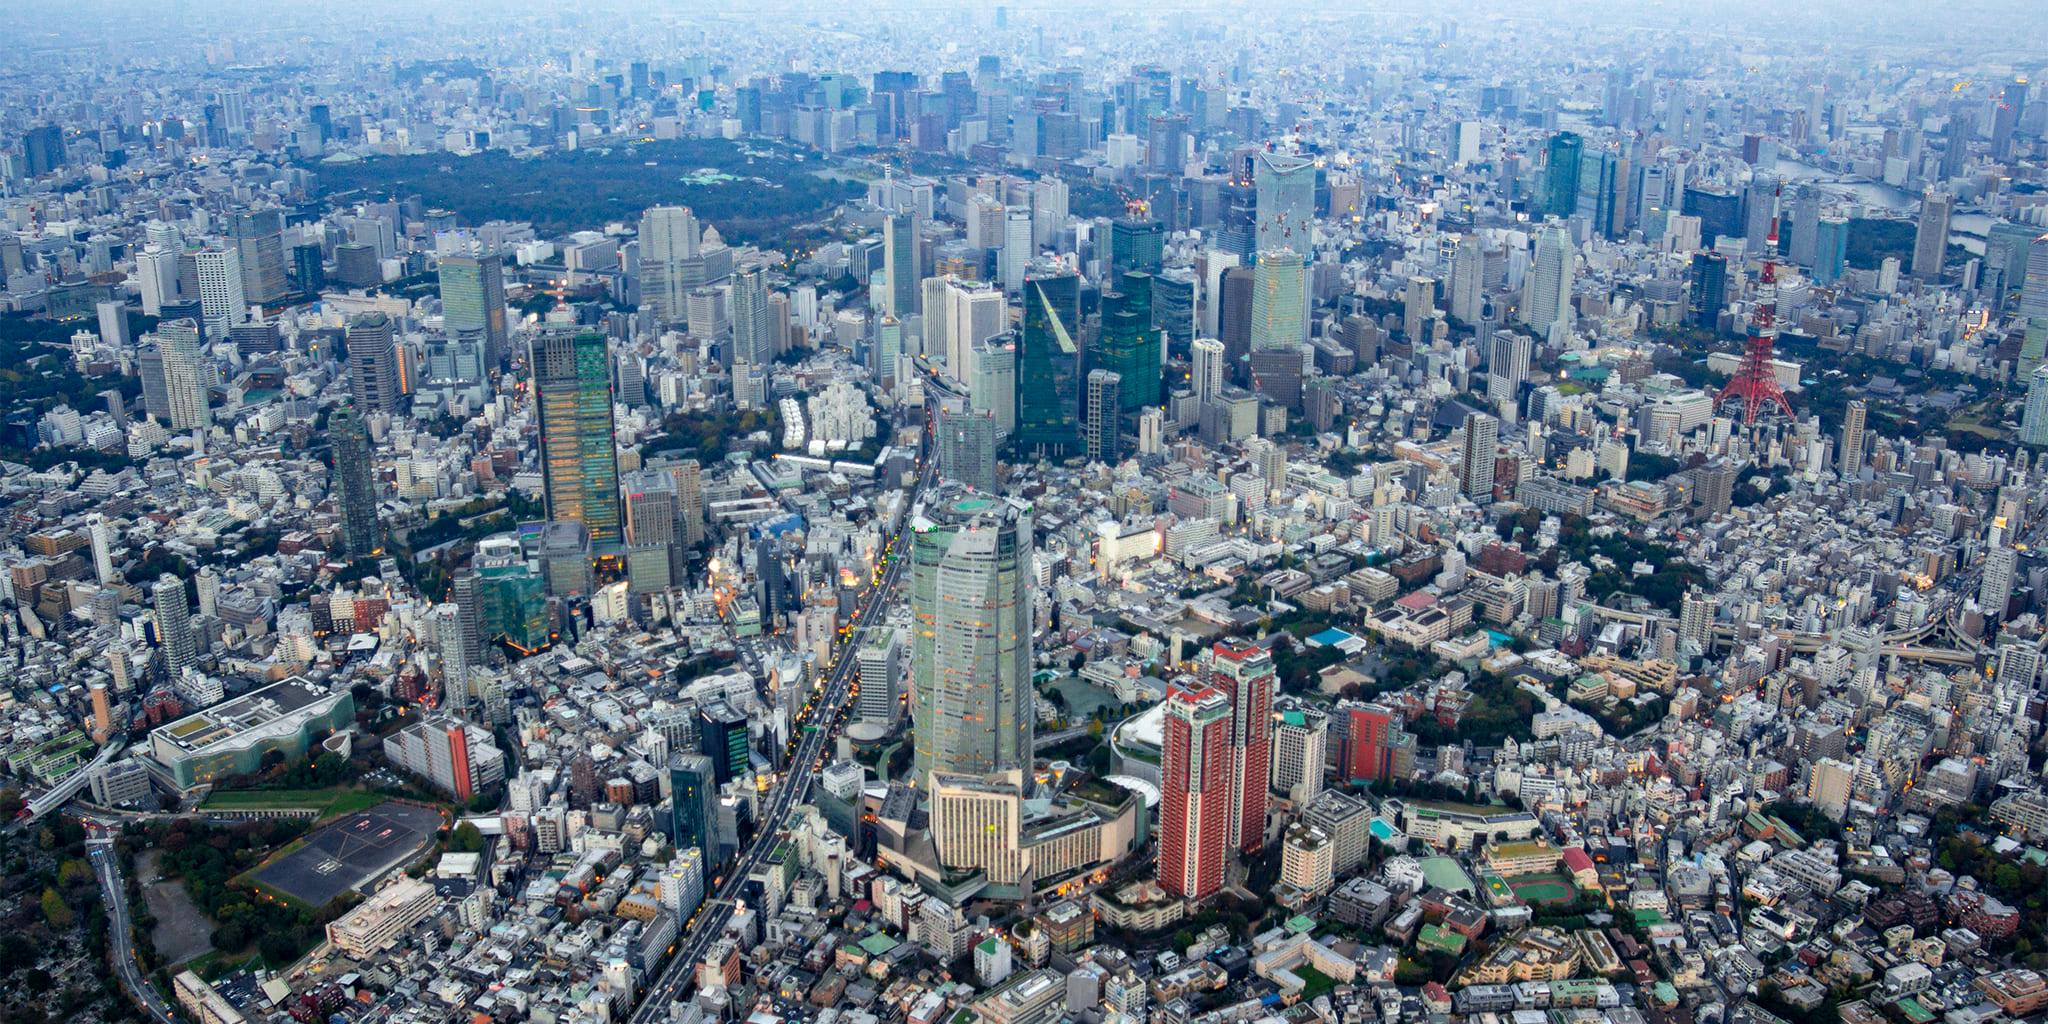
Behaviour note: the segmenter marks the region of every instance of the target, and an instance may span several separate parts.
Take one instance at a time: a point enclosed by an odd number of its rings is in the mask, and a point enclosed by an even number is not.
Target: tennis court
[[[254,880],[308,906],[319,908],[348,890],[362,887],[420,854],[443,823],[439,811],[397,802],[387,802],[362,813],[348,815],[313,833],[303,844],[255,870]]]
[[[1533,904],[1545,904],[1568,903],[1575,898],[1576,893],[1568,878],[1558,874],[1538,874],[1518,877],[1508,882],[1510,889],[1525,902]]]

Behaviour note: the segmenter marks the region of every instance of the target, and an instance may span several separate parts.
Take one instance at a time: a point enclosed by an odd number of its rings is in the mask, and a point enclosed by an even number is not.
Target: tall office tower
[[[1970,141],[1975,137],[1977,129],[1976,118],[1973,109],[1959,103],[1951,110],[1944,133],[1945,145],[1938,171],[1939,180],[1953,179],[1962,175],[1968,162]]]
[[[1069,272],[1027,276],[1023,298],[1022,324],[1016,360],[1016,429],[1011,438],[1019,451],[1053,457],[1079,453],[1082,439],[1079,418],[1081,401],[1080,352],[1077,337],[1079,321],[1079,278]]]
[[[1006,294],[1015,295],[1020,291],[1025,275],[1035,251],[1033,216],[1030,211],[1020,208],[1012,208],[1006,213],[1002,250],[1000,259],[1002,288]]]
[[[993,418],[999,444],[1015,432],[1017,421],[1017,347],[1014,332],[1006,332],[976,345],[971,354],[972,369],[969,384],[969,406],[976,411],[989,413]]]
[[[242,276],[244,297],[250,302],[260,304],[275,303],[289,295],[282,238],[282,214],[277,208],[236,214],[231,223]]]
[[[1225,347],[1225,376],[1227,381],[1236,382],[1243,378],[1243,362],[1252,349],[1252,314],[1256,277],[1254,270],[1247,266],[1231,266],[1224,270],[1219,280],[1218,297],[1218,338]]]
[[[1254,241],[1259,261],[1263,264],[1269,253],[1284,249],[1293,251],[1299,263],[1304,263],[1313,256],[1316,168],[1311,160],[1289,153],[1262,151],[1253,157],[1253,175],[1256,198],[1256,225]]]
[[[770,305],[765,270],[758,266],[733,273],[731,286],[732,362],[760,366],[773,362],[779,351],[774,335],[775,319]]]
[[[594,545],[617,544],[622,538],[622,521],[607,341],[603,333],[548,331],[534,340],[532,363],[540,417],[540,440],[548,514],[551,520],[577,520],[584,524]]]
[[[722,698],[700,705],[696,720],[700,752],[711,761],[716,784],[720,786],[747,773],[750,767],[747,719]]]
[[[1917,280],[1938,281],[1941,276],[1954,202],[1953,196],[1930,188],[1923,193],[1923,205],[1916,226],[1911,273]]]
[[[856,653],[856,677],[859,691],[855,715],[861,720],[892,726],[900,720],[902,695],[901,640],[899,633],[892,629],[870,631]]]
[[[1814,268],[1819,248],[1819,222],[1821,211],[1821,192],[1816,186],[1804,185],[1797,190],[1792,202],[1791,223],[1788,240],[1788,258],[1796,265]]]
[[[1164,715],[1159,848],[1157,864],[1158,884],[1168,892],[1186,899],[1203,899],[1222,888],[1227,851],[1232,847],[1230,791],[1233,777],[1231,737],[1232,708],[1228,696],[1214,688],[1188,689],[1173,687],[1169,689]]]
[[[136,255],[136,275],[139,281],[142,312],[150,316],[160,316],[166,303],[180,302],[178,270],[179,256],[177,252],[151,246]]]
[[[694,547],[704,541],[705,513],[700,463],[693,458],[675,464],[668,469],[675,480],[678,503],[679,538],[684,547]]]
[[[1777,227],[1777,206],[1781,185],[1778,179],[1760,173],[1753,175],[1742,196],[1743,220],[1743,233],[1748,252],[1761,254]]]
[[[2048,362],[2042,362],[2034,367],[2028,381],[2020,439],[2023,444],[2037,447],[2048,446]]]
[[[448,256],[440,261],[438,275],[445,328],[450,337],[477,331],[485,340],[485,358],[488,366],[500,367],[509,356],[509,331],[501,256],[494,254],[476,256]]]
[[[1426,336],[1433,328],[1435,312],[1435,282],[1428,277],[1415,276],[1408,278],[1403,296],[1403,333],[1410,343],[1419,347],[1426,346],[1430,339]]]
[[[1717,456],[1698,466],[1694,472],[1696,500],[1701,509],[1710,517],[1727,513],[1732,506],[1733,490],[1737,474],[1737,466],[1724,457]]]
[[[2005,83],[1994,114],[1992,134],[1992,157],[2000,161],[2011,161],[2014,155],[2013,135],[2025,116],[2029,84],[2024,77]]]
[[[877,304],[883,312],[905,320],[917,312],[917,296],[919,281],[916,222],[910,213],[891,213],[884,220],[884,286],[875,292]]]
[[[387,313],[371,312],[358,315],[349,324],[346,337],[351,390],[356,407],[366,414],[376,412],[393,413],[401,407],[400,359],[394,335],[394,326]]]
[[[2035,238],[2028,246],[2023,282],[2021,288],[2020,315],[2024,320],[2048,319],[2048,233]]]
[[[1304,317],[1305,271],[1300,255],[1286,249],[1261,251],[1253,276],[1250,315],[1250,350],[1254,352],[1298,350],[1307,337]]]
[[[871,349],[870,362],[877,381],[885,391],[893,391],[896,385],[898,359],[904,352],[904,334],[902,322],[893,316],[885,314],[877,321],[875,343]]]
[[[641,218],[638,237],[641,300],[661,322],[683,321],[688,315],[688,296],[691,286],[683,270],[685,263],[698,254],[700,230],[692,209],[676,206],[658,206],[647,209]]]
[[[1117,290],[1105,290],[1100,297],[1101,320],[1098,340],[1088,353],[1091,367],[1114,371],[1122,376],[1121,396],[1122,408],[1127,411],[1160,404],[1161,398],[1162,334],[1153,327],[1151,302],[1153,276],[1142,271],[1121,274]]]
[[[1727,258],[1719,253],[1703,250],[1694,253],[1689,273],[1687,319],[1692,327],[1711,332],[1718,332],[1720,314],[1727,305]]]
[[[912,515],[910,605],[913,621],[911,662],[915,780],[926,786],[933,771],[981,776],[1010,771],[1029,771],[1032,760],[1032,530],[1030,505],[976,494],[948,486],[925,499]]]
[[[137,375],[141,384],[142,409],[147,415],[168,424],[171,418],[161,339],[162,335],[162,323],[156,334],[145,336],[137,351]]]
[[[939,478],[987,494],[998,494],[996,448],[998,432],[994,416],[984,411],[941,408],[935,430],[937,445]]]
[[[170,429],[180,431],[206,427],[212,422],[208,401],[210,370],[206,367],[201,348],[199,326],[189,318],[159,322],[156,335],[164,404],[164,416]]]
[[[1125,274],[1135,272],[1154,273],[1163,268],[1165,229],[1158,221],[1134,216],[1113,220],[1110,229],[1107,280],[1114,280]]]
[[[670,473],[643,469],[622,476],[624,510],[626,517],[626,572],[630,591],[635,594],[657,592],[674,584],[679,568],[679,504],[674,478]]]
[[[372,448],[367,428],[360,414],[353,407],[343,406],[333,411],[328,417],[328,431],[331,442],[335,491],[343,522],[343,538],[348,558],[353,561],[375,556],[382,547],[373,472]]]
[[[1547,145],[1547,165],[1541,206],[1544,214],[1561,218],[1570,217],[1577,209],[1583,151],[1583,139],[1573,132],[1559,132],[1552,136]]]
[[[1582,155],[1577,212],[1588,218],[1595,232],[1606,238],[1617,238],[1626,231],[1627,200],[1630,178],[1628,158],[1610,146]]]
[[[113,581],[115,572],[112,560],[113,531],[102,514],[94,512],[88,516],[88,537],[94,565],[96,581],[104,585]]]
[[[169,676],[175,681],[186,668],[195,666],[197,661],[197,641],[191,621],[191,610],[183,579],[170,573],[164,573],[156,581],[152,596],[159,642],[163,650]]]
[[[1979,606],[1985,616],[1994,620],[2002,620],[2014,589],[2018,553],[2013,547],[2000,543],[1986,552],[1977,598]]]
[[[1225,640],[1214,644],[1209,687],[1225,694],[1231,703],[1229,807],[1229,842],[1232,849],[1252,854],[1264,844],[1270,774],[1272,704],[1276,677],[1271,655],[1264,648],[1238,640]]]
[[[1489,404],[1502,420],[1511,424],[1516,421],[1520,390],[1527,377],[1533,341],[1517,331],[1496,330],[1491,338],[1487,376],[1487,393]]]
[[[1459,238],[1454,252],[1450,277],[1449,314],[1466,325],[1477,325],[1482,317],[1484,304],[1485,263],[1482,243],[1476,234],[1468,233]]]
[[[1839,469],[1842,479],[1853,479],[1862,467],[1865,459],[1867,403],[1859,399],[1848,402],[1845,411],[1839,456]]]
[[[291,252],[292,281],[297,289],[308,294],[315,294],[324,288],[326,279],[322,246],[316,241],[293,246]]]
[[[1498,445],[1498,421],[1490,415],[1475,413],[1467,416],[1461,463],[1460,485],[1462,493],[1483,505],[1493,501],[1494,471]]]
[[[1271,791],[1282,795],[1297,808],[1303,808],[1323,790],[1327,768],[1328,714],[1306,702],[1284,708],[1275,716]]]
[[[1086,382],[1085,454],[1090,461],[1113,465],[1120,461],[1119,429],[1122,375],[1111,370],[1095,369],[1088,374]]]
[[[200,305],[206,333],[209,338],[226,337],[229,328],[246,318],[247,308],[239,255],[234,249],[206,248],[194,254]]]
[[[28,129],[22,137],[23,168],[28,178],[36,178],[53,172],[67,164],[68,156],[62,129],[53,124],[45,124]]]
[[[1223,343],[1215,338],[1196,338],[1191,345],[1191,381],[1197,402],[1203,404],[1214,401],[1220,393],[1225,382],[1226,354]]]
[[[1815,282],[1822,284],[1831,284],[1840,279],[1847,267],[1847,244],[1849,232],[1849,222],[1845,217],[1823,215],[1819,220],[1816,238],[1816,248],[1813,267]]]
[[[1066,183],[1058,177],[1047,175],[1039,178],[1032,184],[1032,199],[1033,245],[1041,248],[1055,245],[1070,214],[1070,191]]]
[[[1573,247],[1562,225],[1554,222],[1543,228],[1536,243],[1534,261],[1527,275],[1527,294],[1522,308],[1523,322],[1549,341],[1556,342],[1569,331],[1572,314],[1571,302],[1575,271]]]
[[[671,838],[677,850],[694,849],[700,851],[706,865],[718,864],[717,812],[716,807],[718,784],[713,759],[698,753],[679,753],[671,756],[668,767],[670,779],[671,807]]]
[[[943,323],[944,352],[929,352],[933,358],[943,358],[946,375],[961,383],[970,383],[972,375],[971,359],[975,346],[1002,333],[1007,322],[1007,306],[1003,292],[985,283],[945,279],[940,287],[927,293],[943,302],[943,308],[933,309],[928,298],[924,315],[927,325],[935,325],[935,319]]]

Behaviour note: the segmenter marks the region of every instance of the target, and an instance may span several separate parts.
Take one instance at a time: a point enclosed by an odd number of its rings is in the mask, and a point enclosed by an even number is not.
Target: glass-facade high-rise
[[[1080,415],[1079,277],[1069,273],[1027,276],[1023,291],[1023,321],[1016,359],[1016,428],[1012,438],[1019,451],[1055,457],[1075,453],[1081,446]]]
[[[1259,259],[1263,260],[1269,251],[1288,249],[1305,260],[1312,254],[1312,237],[1315,213],[1315,167],[1312,161],[1297,155],[1277,152],[1260,152],[1254,159],[1253,174],[1256,197],[1256,224],[1254,240]]]
[[[506,357],[509,337],[501,258],[494,254],[479,256],[453,256],[442,259],[438,270],[445,329],[452,336],[475,331],[485,340],[486,361],[493,366],[500,365]]]
[[[677,850],[693,848],[701,850],[706,864],[717,864],[716,794],[718,789],[712,759],[701,754],[684,754],[673,755],[669,764],[671,800],[671,835]]]
[[[1033,549],[1031,508],[1023,502],[980,495],[947,485],[926,498],[911,518],[912,695],[915,779],[922,785],[935,772],[981,776],[1030,768],[1033,736],[1031,557]]]
[[[329,416],[328,431],[331,442],[336,493],[342,514],[346,554],[352,561],[373,556],[383,547],[377,512],[377,498],[373,482],[370,439],[362,418],[352,407],[342,406]]]
[[[601,333],[548,332],[535,341],[533,355],[534,376],[540,414],[541,448],[548,513],[552,520],[578,520],[587,527],[594,545],[618,544],[623,536],[607,340]]]
[[[1545,175],[1542,208],[1545,213],[1562,218],[1571,216],[1577,210],[1583,143],[1581,136],[1571,132],[1558,132],[1549,139],[1547,150],[1547,170]]]
[[[1091,354],[1090,369],[1105,369],[1119,374],[1122,380],[1120,408],[1129,411],[1160,404],[1162,377],[1160,332],[1153,328],[1152,303],[1152,274],[1128,271],[1120,276],[1117,290],[1104,293],[1101,298],[1101,330],[1097,351]]]

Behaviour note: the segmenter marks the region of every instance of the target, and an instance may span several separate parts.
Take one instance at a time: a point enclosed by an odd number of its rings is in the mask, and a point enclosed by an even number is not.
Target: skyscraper
[[[441,259],[438,274],[445,329],[452,337],[470,331],[479,332],[485,340],[485,356],[488,366],[501,366],[509,354],[509,337],[502,260],[496,253],[478,256],[452,256]]]
[[[1534,260],[1526,278],[1526,296],[1522,309],[1523,321],[1547,340],[1556,341],[1561,332],[1568,331],[1572,315],[1571,304],[1575,270],[1573,247],[1561,224],[1554,222],[1543,228],[1536,244]]]
[[[1076,454],[1081,447],[1080,413],[1081,409],[1080,351],[1077,339],[1079,311],[1079,279],[1075,274],[1061,273],[1027,276],[1024,288],[1022,332],[1019,337],[1016,365],[1016,429],[1012,436],[1018,451],[1050,456]]]
[[[1114,279],[1123,274],[1134,272],[1154,273],[1163,267],[1165,230],[1157,220],[1134,218],[1121,218],[1112,222],[1110,236],[1109,278]]]
[[[757,266],[733,273],[731,286],[732,362],[758,366],[772,362],[779,353],[774,337],[774,317],[769,301],[765,270]]]
[[[1923,204],[1916,225],[1911,273],[1914,278],[1931,282],[1940,280],[1949,232],[1949,226],[1955,200],[1953,196],[1930,187],[1923,194]]]
[[[1214,644],[1209,688],[1224,693],[1230,700],[1229,846],[1249,854],[1264,846],[1270,770],[1272,703],[1275,684],[1275,667],[1270,653],[1260,646],[1237,640],[1226,640]]]
[[[1157,859],[1158,882],[1165,891],[1186,899],[1203,899],[1222,888],[1227,851],[1231,845],[1231,703],[1226,695],[1215,688],[1187,689],[1173,686],[1168,693],[1164,715],[1159,851]]]
[[[221,338],[227,335],[229,328],[246,317],[247,303],[239,254],[235,249],[207,248],[194,253],[199,299],[206,333],[209,338]]]
[[[1466,325],[1477,325],[1481,319],[1484,303],[1485,263],[1482,243],[1476,234],[1468,233],[1459,237],[1453,256],[1450,279],[1449,314]]]
[[[274,303],[286,297],[290,290],[286,276],[285,257],[282,244],[282,215],[276,208],[237,214],[233,219],[232,227],[242,275],[244,296],[250,302],[261,304]]]
[[[1727,304],[1727,259],[1719,253],[1703,250],[1694,253],[1690,269],[1687,320],[1695,328],[1711,332],[1718,332],[1719,316]]]
[[[1300,256],[1289,249],[1262,250],[1254,272],[1251,301],[1250,348],[1252,352],[1297,350],[1306,339],[1304,267]]]
[[[1498,422],[1493,416],[1474,412],[1466,417],[1460,476],[1461,493],[1483,505],[1492,502],[1494,483],[1494,468],[1497,455]]]
[[[981,776],[1031,768],[1033,727],[1031,562],[1033,543],[1030,506],[1021,502],[978,495],[953,487],[942,487],[912,513],[910,608],[913,620],[911,662],[915,780],[924,785],[934,771]]]
[[[1096,369],[1089,372],[1086,383],[1086,407],[1085,452],[1089,461],[1113,465],[1120,461],[1119,428],[1122,374],[1106,369]]]
[[[687,316],[688,293],[692,285],[682,269],[686,261],[697,255],[700,237],[698,222],[690,208],[677,206],[658,206],[647,209],[641,218],[638,237],[641,302],[665,322],[681,321]]]
[[[348,360],[352,395],[357,408],[365,412],[395,413],[401,406],[399,358],[391,320],[387,314],[380,312],[359,314],[350,324],[347,331]]]
[[[1253,157],[1253,176],[1256,195],[1256,227],[1254,241],[1259,261],[1264,262],[1269,252],[1285,249],[1292,250],[1302,263],[1313,256],[1313,238],[1315,211],[1315,166],[1311,160],[1289,153],[1262,151]]]
[[[2022,444],[2038,447],[2048,446],[2048,361],[2035,366],[2029,377],[2020,436]]]
[[[677,850],[694,849],[701,851],[706,865],[718,862],[716,814],[717,783],[712,759],[701,754],[680,753],[672,755],[669,764],[671,803],[671,837]]]
[[[152,593],[159,643],[163,650],[168,674],[174,680],[188,667],[196,665],[197,657],[196,637],[190,620],[191,610],[183,579],[166,572],[158,578]]]
[[[891,213],[884,220],[884,286],[877,294],[877,303],[884,312],[906,320],[916,313],[918,287],[921,279],[918,269],[916,226],[915,218],[910,213]]]
[[[970,354],[971,370],[969,385],[970,408],[992,414],[998,443],[1006,441],[1015,430],[1017,421],[1017,352],[1016,335],[1010,331],[975,345]]]
[[[1858,474],[1864,462],[1865,430],[1867,403],[1862,399],[1848,401],[1845,410],[1839,457],[1840,474],[1845,479],[1852,479]]]
[[[1978,595],[1978,605],[1986,616],[1995,620],[2003,618],[2014,588],[2018,552],[2012,546],[2000,544],[1989,549],[1986,553]]]
[[[586,526],[595,545],[616,544],[623,539],[608,348],[605,336],[595,332],[548,331],[534,341],[532,362],[540,421],[540,439],[548,513],[551,520],[579,520]]]
[[[1842,217],[1822,215],[1817,224],[1813,269],[1815,281],[1822,284],[1832,284],[1841,277],[1847,266],[1847,246],[1849,227],[1847,219]]]
[[[995,448],[997,429],[994,414],[982,411],[940,408],[936,430],[939,478],[988,494],[997,493]]]
[[[1027,209],[1016,207],[1006,211],[1003,242],[1000,260],[1001,281],[1004,292],[1013,295],[1019,292],[1032,256],[1035,251],[1032,212]]]
[[[1542,213],[1561,218],[1570,217],[1577,209],[1583,150],[1583,139],[1573,132],[1559,132],[1552,136],[1547,145],[1547,168],[1544,181]]]
[[[1489,403],[1496,414],[1509,423],[1516,421],[1521,385],[1526,381],[1533,341],[1521,332],[1497,329],[1491,338],[1487,375],[1487,395]]]
[[[1205,404],[1214,400],[1221,391],[1225,381],[1225,369],[1226,355],[1223,343],[1215,338],[1197,338],[1191,345],[1191,381],[1197,402]]]
[[[716,785],[722,786],[749,771],[751,760],[746,717],[721,698],[700,705],[697,716],[697,725],[700,753],[709,760]]]
[[[345,551],[351,561],[373,556],[383,547],[377,509],[377,498],[372,475],[372,449],[365,423],[353,407],[343,406],[333,411],[328,417],[328,432],[331,442],[335,491],[342,516]]]
[[[1161,334],[1153,327],[1151,307],[1151,274],[1130,271],[1122,275],[1117,290],[1104,292],[1101,298],[1101,320],[1099,341],[1089,355],[1091,367],[1113,371],[1121,376],[1121,408],[1128,411],[1159,404],[1161,397]]]
[[[211,423],[211,414],[208,402],[210,370],[205,364],[200,345],[199,326],[189,318],[161,322],[156,329],[159,374],[167,423],[171,430],[187,430],[205,427]],[[145,401],[149,397],[145,378]]]

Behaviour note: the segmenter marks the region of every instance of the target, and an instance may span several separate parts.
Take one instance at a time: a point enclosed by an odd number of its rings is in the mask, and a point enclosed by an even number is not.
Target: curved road
[[[723,935],[747,876],[779,845],[791,809],[805,800],[816,773],[810,766],[822,756],[825,744],[839,728],[839,716],[846,706],[857,658],[852,655],[864,631],[882,621],[909,557],[909,550],[895,547],[906,531],[901,525],[890,539],[888,565],[879,583],[872,587],[856,612],[827,679],[824,692],[809,719],[818,723],[816,728],[804,733],[772,800],[767,807],[752,845],[724,869],[724,881],[700,908],[697,919],[628,1020],[630,1024],[653,1024],[670,1016],[670,1006],[694,984],[695,969],[713,943]],[[926,483],[921,459],[920,474],[904,505],[903,522],[907,524]]]
[[[132,942],[133,924],[126,901],[126,894],[117,859],[110,840],[94,839],[89,852],[108,912],[112,962],[121,985],[131,999],[140,1004],[155,1024],[178,1024],[164,1000],[143,976]]]

